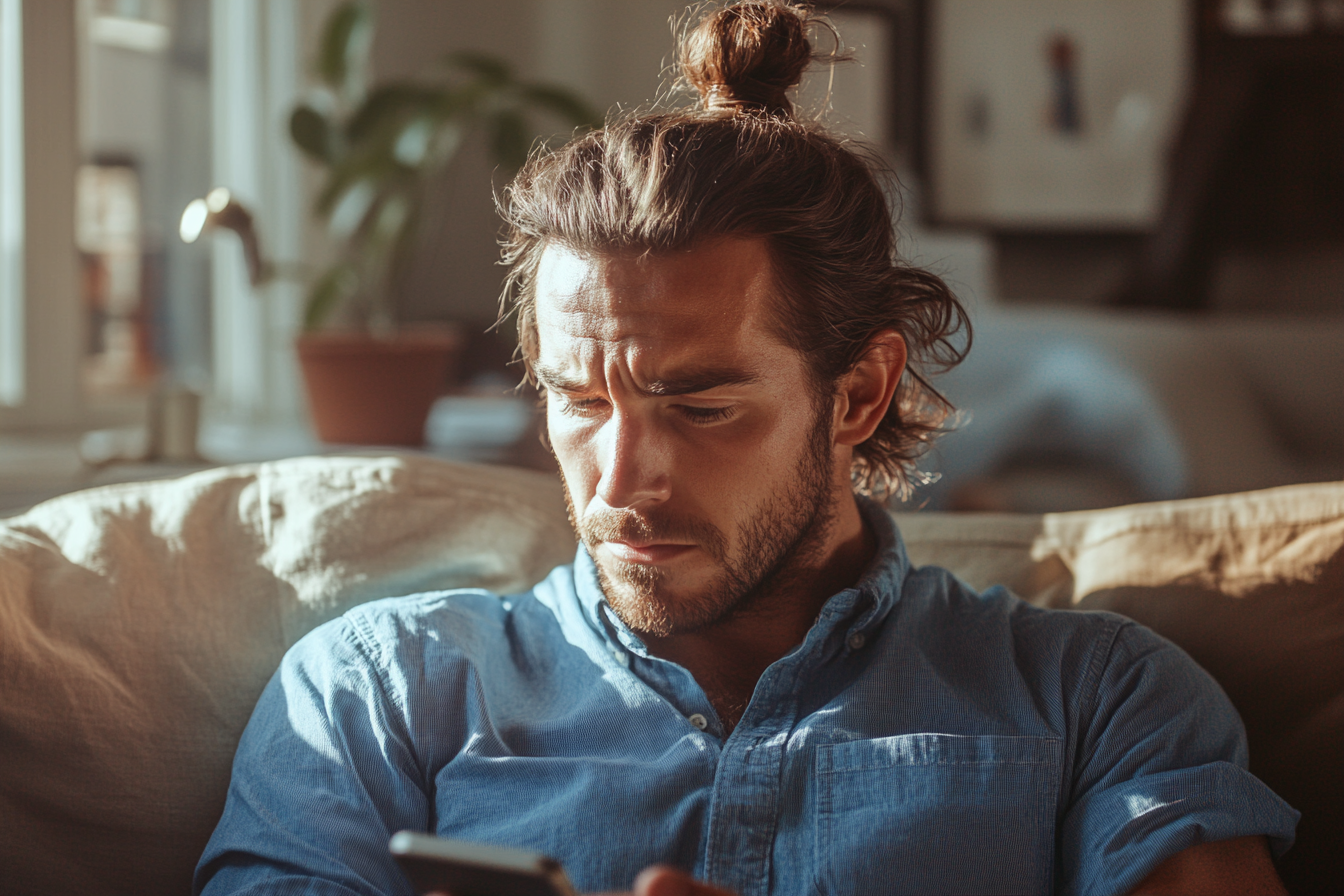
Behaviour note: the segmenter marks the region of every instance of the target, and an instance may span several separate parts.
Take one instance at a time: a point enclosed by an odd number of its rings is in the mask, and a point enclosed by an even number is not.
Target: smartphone
[[[394,834],[389,843],[389,849],[417,893],[445,892],[455,896],[577,896],[558,861],[542,855],[517,849],[450,839],[404,830]]]

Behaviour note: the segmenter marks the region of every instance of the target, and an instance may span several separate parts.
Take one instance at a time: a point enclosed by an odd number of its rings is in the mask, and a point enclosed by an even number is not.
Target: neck
[[[803,641],[829,597],[854,584],[877,550],[876,537],[864,523],[848,487],[843,497],[835,500],[824,540],[811,550],[797,552],[792,560],[771,577],[763,592],[745,608],[697,631],[661,636],[643,636],[651,654],[685,666],[705,690],[726,729],[731,730],[741,716],[763,671]]]

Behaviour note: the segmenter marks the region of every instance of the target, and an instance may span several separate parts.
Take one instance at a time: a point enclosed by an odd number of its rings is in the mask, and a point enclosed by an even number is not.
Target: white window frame
[[[22,0],[0,0],[0,406],[17,406],[23,402],[25,388],[24,297],[24,182],[23,110],[22,93],[23,85]]]
[[[87,326],[81,304],[75,237],[75,178],[78,162],[77,0],[0,0],[4,25],[0,40],[18,39],[21,53],[4,52],[0,81],[0,124],[15,138],[14,121],[21,121],[20,153],[0,153],[0,184],[21,171],[22,191],[5,190],[0,205],[0,247],[20,247],[0,260],[0,313],[0,431],[72,431],[129,422],[126,406],[103,406],[84,399],[80,374]],[[301,54],[297,0],[212,0],[213,184],[201,184],[202,194],[215,185],[229,186],[253,209],[269,255],[285,262],[300,258],[303,245],[302,185],[296,156],[287,139],[287,116],[299,93]],[[212,312],[214,364],[210,412],[240,423],[284,422],[302,427],[303,406],[292,345],[301,315],[301,286],[277,281],[252,294],[236,242],[224,233],[215,239]]]
[[[10,358],[9,401],[0,405],[0,427],[8,429],[67,428],[79,425],[85,416],[78,378],[84,323],[80,307],[74,236],[75,173],[77,165],[76,124],[75,3],[71,0],[21,0],[21,35],[22,163],[24,200],[22,211],[22,297],[11,297],[5,312],[7,340],[22,340],[22,348]]]
[[[252,210],[265,252],[285,269],[302,256],[303,214],[298,157],[288,138],[288,116],[300,93],[300,59],[299,18],[296,0],[213,0],[211,27],[211,83],[214,186],[225,186]],[[239,243],[227,235],[217,235],[212,246],[214,388],[210,408],[212,416],[231,424],[303,427],[303,402],[293,345],[301,320],[302,285],[285,279],[275,280],[254,291],[249,282]]]

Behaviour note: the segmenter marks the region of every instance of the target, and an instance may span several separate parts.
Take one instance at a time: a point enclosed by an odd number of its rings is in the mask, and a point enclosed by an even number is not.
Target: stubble
[[[818,562],[835,517],[831,491],[832,462],[829,404],[822,401],[790,479],[778,483],[773,493],[738,526],[735,552],[720,529],[700,518],[664,513],[644,514],[627,510],[607,510],[579,519],[566,484],[565,491],[572,526],[593,557],[607,602],[626,625],[638,633],[658,637],[695,632],[733,618],[769,611],[770,597],[788,586],[795,573]],[[695,543],[718,570],[709,583],[697,592],[674,594],[665,571],[653,565],[598,559],[597,547],[603,542],[614,540]]]

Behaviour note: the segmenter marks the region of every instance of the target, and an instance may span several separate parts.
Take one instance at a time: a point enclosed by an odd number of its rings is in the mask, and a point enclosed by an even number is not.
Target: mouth
[[[651,565],[662,565],[693,551],[696,545],[675,543],[650,543],[609,540],[603,542],[602,546],[615,558],[624,562]]]

